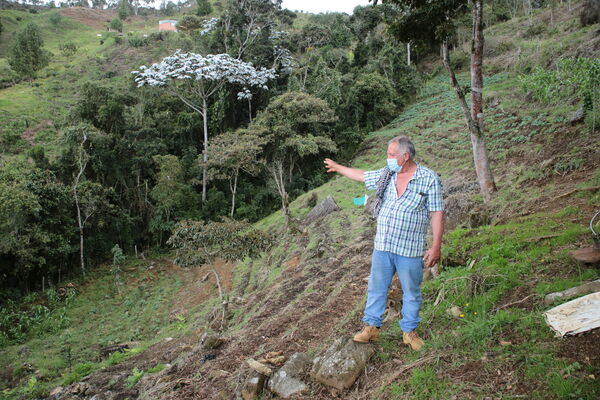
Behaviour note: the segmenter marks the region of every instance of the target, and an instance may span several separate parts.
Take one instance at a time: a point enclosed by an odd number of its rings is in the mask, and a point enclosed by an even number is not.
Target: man
[[[440,179],[436,173],[414,161],[415,147],[407,136],[398,136],[389,141],[387,152],[387,162],[389,170],[385,168],[373,171],[365,171],[343,166],[329,159],[324,160],[328,172],[337,172],[351,179],[365,183],[367,189],[378,189],[380,204],[376,204],[377,216],[377,230],[372,258],[371,274],[368,284],[368,296],[363,319],[366,325],[362,331],[354,336],[355,342],[368,342],[378,338],[387,301],[388,290],[394,274],[397,273],[403,290],[402,318],[400,324],[403,334],[403,343],[408,345],[414,350],[420,350],[424,343],[415,331],[420,321],[419,312],[422,301],[420,285],[422,281],[424,267],[430,268],[439,261],[444,225],[442,187]],[[427,228],[431,220],[433,239],[431,248],[425,251]],[[390,180],[387,185],[382,184],[386,179]]]

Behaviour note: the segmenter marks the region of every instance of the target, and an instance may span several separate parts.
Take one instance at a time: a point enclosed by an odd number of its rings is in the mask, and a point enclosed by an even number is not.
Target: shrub
[[[542,24],[533,24],[529,26],[528,26],[524,33],[522,35],[523,38],[533,38],[541,35],[547,32],[546,26]]]
[[[520,76],[521,88],[526,92],[531,92],[534,98],[545,103],[554,104],[569,100],[574,97],[580,99],[583,103],[583,107],[586,114],[586,123],[594,132],[599,122],[597,115],[600,106],[600,59],[579,57],[575,59],[562,59],[557,64],[556,69],[548,70],[538,67],[531,74]]]
[[[59,25],[62,20],[62,15],[57,11],[53,11],[55,12],[52,12],[49,19],[52,25],[56,27],[57,26]]]
[[[139,36],[132,36],[128,38],[128,42],[131,47],[136,47],[136,48],[145,46],[147,43],[147,39]]]
[[[114,18],[110,23],[110,28],[119,31],[117,32],[122,32],[123,28],[123,24],[121,20],[118,18]]]
[[[65,43],[60,43],[59,45],[59,49],[64,56],[69,57],[73,55],[77,52],[78,48],[76,44],[73,42],[67,42]]]

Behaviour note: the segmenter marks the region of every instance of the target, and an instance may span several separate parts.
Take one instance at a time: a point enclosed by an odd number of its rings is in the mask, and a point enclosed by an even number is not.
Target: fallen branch
[[[506,304],[504,305],[493,309],[492,312],[496,312],[500,310],[516,304],[519,304],[525,302],[525,301],[533,296],[535,296],[535,292],[534,294],[531,294],[520,300]]]
[[[556,197],[555,200],[563,198],[571,195],[579,191],[596,191],[600,189],[600,186],[592,186],[594,187],[578,188],[572,190]]]
[[[441,355],[432,354],[428,356],[424,357],[402,367],[398,370],[389,378],[385,382],[382,386],[387,387],[400,376],[404,373],[414,368],[428,363],[436,359],[441,358]]]

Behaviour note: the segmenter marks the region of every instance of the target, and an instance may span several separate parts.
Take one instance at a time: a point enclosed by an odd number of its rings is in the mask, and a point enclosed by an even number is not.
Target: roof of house
[[[176,24],[177,22],[177,20],[161,20],[160,19],[159,24],[168,23],[172,23]]]

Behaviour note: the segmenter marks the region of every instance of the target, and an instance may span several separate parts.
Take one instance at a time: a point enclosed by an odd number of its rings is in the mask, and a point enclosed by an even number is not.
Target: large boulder
[[[301,395],[308,387],[300,378],[303,372],[309,368],[311,364],[311,360],[305,353],[294,353],[289,359],[282,368],[277,371],[272,377],[269,382],[269,390],[281,397],[286,399]]]
[[[313,222],[319,220],[323,218],[332,212],[338,210],[339,208],[332,196],[328,196],[312,209],[304,220],[304,224],[308,225]]]
[[[345,337],[340,337],[328,348],[322,356],[315,358],[311,372],[311,377],[321,383],[339,390],[347,389],[351,387],[362,372],[369,358],[374,354],[375,350],[373,344],[363,343],[356,343],[351,338]]]

